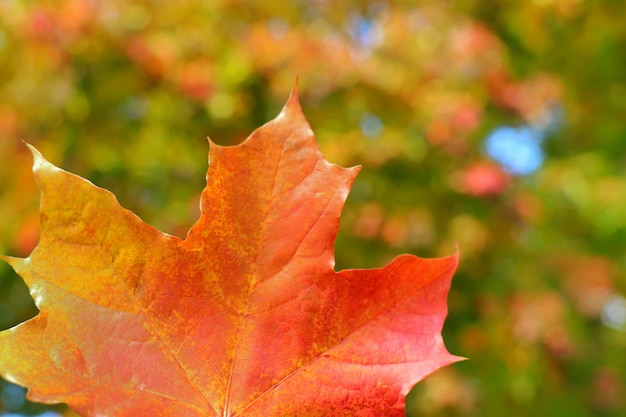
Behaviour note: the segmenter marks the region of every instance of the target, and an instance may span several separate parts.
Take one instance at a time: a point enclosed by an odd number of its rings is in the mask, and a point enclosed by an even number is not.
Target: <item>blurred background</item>
[[[208,2],[151,0],[0,0],[0,253],[26,257],[38,241],[38,193],[30,172],[32,159],[21,139],[36,145],[51,162],[114,192],[122,205],[165,232],[183,236],[197,218],[199,194],[205,183],[208,135],[219,144],[236,144],[279,112],[298,75],[302,107],[328,160],[345,166],[364,165],[347,202],[336,247],[337,269],[381,266],[398,254],[407,252],[427,257],[452,254],[458,241],[462,259],[451,290],[444,339],[451,352],[472,359],[438,371],[416,386],[408,400],[408,416],[626,416],[626,175],[626,3],[617,0],[363,1],[297,0],[277,2],[225,0]],[[4,263],[0,267],[0,329],[8,328],[37,314],[23,281]],[[26,402],[23,389],[0,381],[0,417],[71,415],[62,406],[50,407]]]

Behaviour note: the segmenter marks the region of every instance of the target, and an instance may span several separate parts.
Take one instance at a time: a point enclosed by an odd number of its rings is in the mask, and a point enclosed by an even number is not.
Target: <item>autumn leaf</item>
[[[156,230],[120,205],[111,193],[48,163],[34,147],[34,173],[41,192],[41,241],[28,258],[2,257],[24,278],[40,311],[36,317],[0,334],[0,372],[7,380],[28,387],[30,400],[48,403],[65,402],[83,416],[147,417],[162,416],[405,416],[405,396],[415,383],[437,369],[460,359],[445,350],[440,332],[447,312],[445,300],[458,255],[431,260],[403,254],[381,269],[334,271],[334,246],[341,210],[358,168],[345,169],[327,162],[320,152],[294,92],[278,117],[261,127],[239,146],[224,147],[211,143],[207,185],[201,196],[201,216],[184,240]]]

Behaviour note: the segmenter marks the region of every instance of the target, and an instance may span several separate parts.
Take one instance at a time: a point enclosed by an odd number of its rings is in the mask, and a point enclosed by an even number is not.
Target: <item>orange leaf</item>
[[[224,147],[211,143],[207,184],[201,199],[202,215],[184,240],[159,232],[119,205],[113,194],[50,164],[33,147],[34,173],[41,192],[41,241],[27,259],[4,257],[25,280],[40,311],[36,317],[0,334],[0,373],[9,380],[29,388],[29,399],[49,403],[64,402],[85,416],[149,417],[160,416],[404,416],[405,396],[414,383],[441,366],[460,360],[446,351],[440,333],[447,312],[445,300],[458,255],[429,260],[403,254],[382,269],[334,271],[334,243],[344,202],[358,168],[343,169],[324,160],[302,112],[294,91],[278,117],[257,130],[240,146]]]

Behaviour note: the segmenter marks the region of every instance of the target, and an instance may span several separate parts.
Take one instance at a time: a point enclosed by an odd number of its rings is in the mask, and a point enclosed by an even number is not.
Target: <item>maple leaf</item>
[[[28,258],[2,257],[24,278],[40,311],[33,319],[0,333],[0,372],[6,379],[29,388],[29,399],[47,403],[65,402],[84,416],[138,417],[149,416],[405,416],[405,395],[415,383],[438,368],[461,359],[447,352],[440,333],[447,310],[445,301],[458,255],[429,260],[403,254],[381,269],[334,271],[334,244],[342,208],[358,168],[345,169],[327,162],[319,151],[312,132],[303,115],[294,89],[281,113],[238,146],[224,147],[211,143],[207,184],[201,196],[201,216],[184,240],[158,231],[118,204],[113,194],[48,163],[34,147],[34,174],[41,192],[41,240]]]

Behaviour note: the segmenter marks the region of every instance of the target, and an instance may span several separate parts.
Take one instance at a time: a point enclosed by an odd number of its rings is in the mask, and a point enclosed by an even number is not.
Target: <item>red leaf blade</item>
[[[5,258],[27,282],[41,313],[35,318],[0,334],[0,373],[19,384],[28,386],[30,399],[43,402],[66,402],[85,416],[275,416],[404,415],[404,397],[412,385],[434,370],[460,359],[446,351],[440,333],[447,310],[445,301],[458,256],[425,260],[411,255],[400,256],[382,269],[334,271],[334,245],[342,207],[359,168],[343,169],[324,160],[293,91],[280,116],[255,131],[243,144],[231,148],[211,144],[207,182],[201,201],[202,215],[184,240],[157,231],[120,206],[112,194],[51,165],[35,150],[34,172],[42,194],[40,243],[27,259]]]

